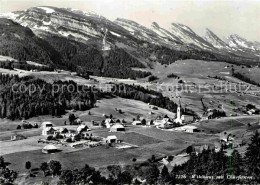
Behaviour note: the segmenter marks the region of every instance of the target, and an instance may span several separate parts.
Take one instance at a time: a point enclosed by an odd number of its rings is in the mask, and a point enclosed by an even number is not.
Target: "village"
[[[139,116],[133,118],[131,122],[115,118],[111,113],[110,115],[102,114],[103,120],[82,121],[80,117],[74,115],[74,113],[70,113],[68,121],[64,121],[64,125],[55,126],[55,124],[50,121],[44,121],[41,123],[27,121],[23,120],[21,125],[16,126],[18,130],[23,129],[28,129],[40,128],[40,135],[34,136],[33,142],[43,149],[40,150],[45,154],[50,154],[64,152],[64,153],[82,150],[100,146],[104,146],[119,149],[139,148],[139,142],[133,142],[133,138],[131,134],[136,132],[136,130],[146,129],[148,133],[150,128],[154,133],[163,131],[166,132],[194,134],[199,134],[212,136],[212,134],[208,134],[196,126],[199,122],[191,115],[184,115],[181,111],[181,102],[179,101],[177,112],[172,114],[170,118],[167,114],[161,115],[154,115],[155,119],[153,120],[147,120]],[[220,151],[221,145],[227,148],[233,143],[234,148],[246,144],[241,141],[235,141],[235,140],[231,133],[224,132],[220,133],[220,132],[219,139],[215,139],[214,143],[201,143],[203,144],[196,143],[190,146],[194,152],[202,152],[203,149],[213,149],[216,151]],[[26,140],[27,138],[21,134],[11,135],[11,141],[15,142],[21,140]],[[159,108],[154,106],[149,105],[151,111],[147,114],[156,114],[155,112]],[[115,108],[115,111],[122,115],[122,109]],[[148,140],[144,139],[144,143],[142,145],[151,143],[147,137]],[[130,137],[126,137],[129,133]]]

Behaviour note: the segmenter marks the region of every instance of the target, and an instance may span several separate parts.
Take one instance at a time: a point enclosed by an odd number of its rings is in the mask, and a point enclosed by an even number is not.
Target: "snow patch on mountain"
[[[48,14],[54,13],[56,11],[52,9],[47,7],[36,7],[39,8],[43,10]]]

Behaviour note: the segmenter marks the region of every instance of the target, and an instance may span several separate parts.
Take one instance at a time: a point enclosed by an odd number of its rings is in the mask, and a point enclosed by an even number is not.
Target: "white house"
[[[132,125],[142,125],[141,121],[137,120],[135,121],[134,122],[133,120]]]
[[[106,139],[106,142],[109,143],[116,143],[117,141],[117,137],[114,135],[110,135],[112,136],[108,136]]]
[[[48,122],[43,122],[41,126],[43,127],[41,128],[53,127],[54,126],[52,122],[46,121]]]

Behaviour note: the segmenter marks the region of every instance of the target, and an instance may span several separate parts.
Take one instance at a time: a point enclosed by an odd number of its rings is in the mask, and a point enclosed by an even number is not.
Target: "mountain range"
[[[131,20],[117,18],[114,22],[93,12],[83,11],[70,8],[60,8],[45,6],[33,7],[23,11],[17,11],[10,13],[2,14],[0,23],[2,28],[0,28],[0,54],[10,56],[20,60],[32,60],[42,63],[49,63],[69,68],[73,65],[87,65],[85,63],[90,63],[92,67],[98,64],[92,62],[102,56],[102,41],[106,33],[106,42],[116,54],[120,50],[120,56],[123,55],[140,62],[144,59],[157,61],[164,64],[168,64],[174,62],[179,59],[184,59],[191,58],[195,59],[221,61],[250,65],[258,65],[260,61],[260,43],[247,40],[236,34],[231,35],[225,39],[221,39],[214,33],[210,30],[206,28],[205,36],[200,36],[187,26],[182,24],[172,23],[167,30],[161,27],[155,22],[148,28]],[[99,67],[94,68],[88,67],[88,70],[99,70],[104,67],[104,60]],[[79,67],[73,66],[74,70]]]

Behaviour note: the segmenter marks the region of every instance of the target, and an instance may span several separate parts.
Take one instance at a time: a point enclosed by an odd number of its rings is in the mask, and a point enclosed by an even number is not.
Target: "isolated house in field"
[[[112,136],[108,136],[106,139],[106,143],[117,143],[117,137],[115,135],[111,135]]]
[[[116,124],[115,124],[110,128],[110,132],[120,132],[125,131],[125,128],[122,124],[118,123]]]
[[[42,149],[42,153],[46,153],[46,154],[50,153],[54,153],[60,151],[57,149],[58,148],[53,145],[48,145],[46,146]]]
[[[135,121],[134,122],[133,120],[132,125],[142,125],[141,121],[137,120]]]
[[[52,135],[57,131],[52,127],[45,127],[47,128],[43,128],[42,133],[42,135]]]
[[[105,122],[105,124],[106,128],[110,128],[114,123],[115,125],[115,121],[114,120],[109,118],[110,119],[106,119]]]
[[[53,127],[54,126],[52,122],[46,121],[48,122],[43,122],[41,126],[43,127],[41,128]]]

